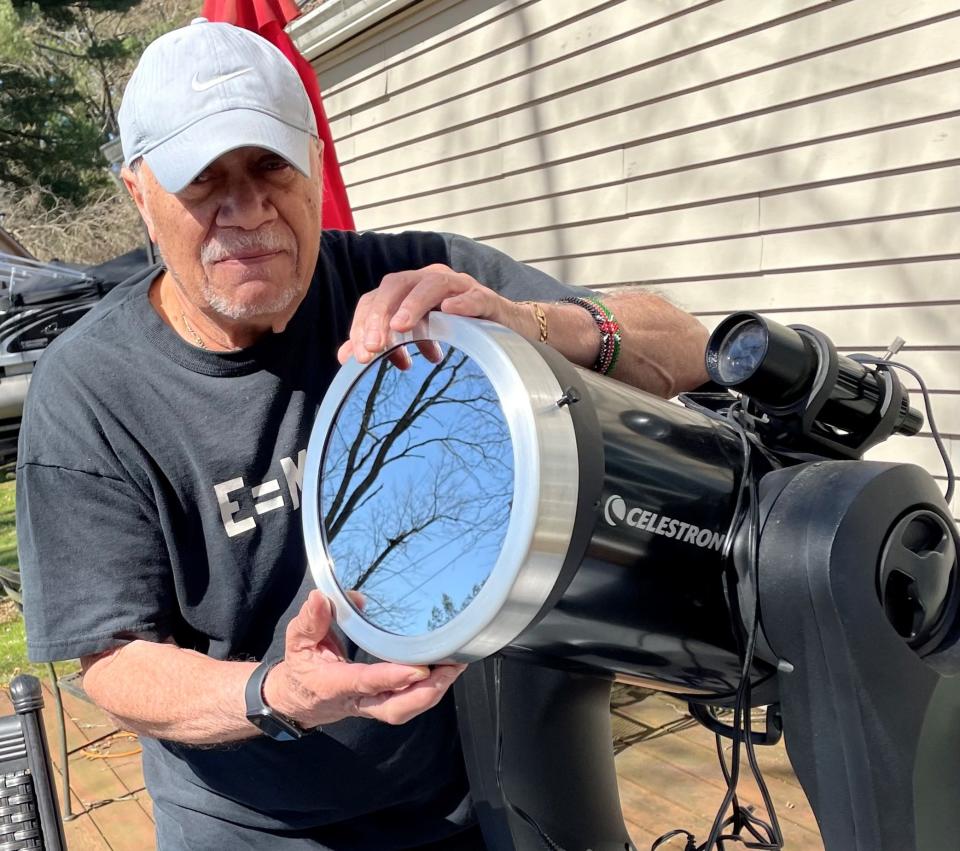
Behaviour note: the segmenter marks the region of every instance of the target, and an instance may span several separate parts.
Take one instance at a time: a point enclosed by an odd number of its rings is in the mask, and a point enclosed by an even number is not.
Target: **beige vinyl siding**
[[[810,324],[828,333],[841,351],[882,351],[896,335],[907,340],[901,359],[921,370],[933,392],[934,411],[956,468],[960,466],[960,0],[760,0],[593,0],[422,0],[319,57],[300,41],[317,70],[359,228],[453,230],[485,241],[568,282],[604,288],[641,284],[655,288],[712,326],[733,309],[758,309],[780,322]],[[942,480],[942,466],[927,428],[919,438],[891,440],[870,457],[919,462]]]

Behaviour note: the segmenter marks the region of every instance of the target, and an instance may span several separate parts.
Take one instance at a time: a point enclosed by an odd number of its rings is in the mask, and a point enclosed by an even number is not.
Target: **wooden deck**
[[[698,842],[704,841],[724,790],[712,735],[690,719],[683,705],[663,696],[618,686],[613,702],[612,721],[623,812],[638,851],[647,851],[655,838],[677,827],[695,832]],[[69,851],[148,851],[155,848],[151,801],[144,788],[137,741],[121,731],[92,705],[64,690],[72,808],[74,816],[64,824]],[[792,772],[782,745],[759,749],[759,760],[777,809],[786,842],[784,851],[824,851],[814,817]],[[45,682],[45,723],[61,795],[59,745],[53,698]],[[741,783],[741,801],[759,806],[759,794],[753,783]],[[682,851],[685,842],[680,837],[663,846],[664,851]],[[12,712],[7,695],[0,689],[0,715]]]
[[[698,844],[705,841],[726,789],[719,764],[713,735],[687,714],[685,705],[671,698],[639,690],[617,687],[614,693],[612,721],[622,809],[637,851],[647,851],[656,838],[678,827],[695,834]],[[778,746],[757,748],[758,761],[775,806],[783,834],[785,851],[824,851],[814,815],[793,772],[782,742]],[[753,782],[742,776],[737,792],[742,804],[757,807],[757,816],[764,818],[759,791]],[[666,851],[682,851],[685,845],[682,836],[661,847]],[[756,726],[762,729],[762,719]]]
[[[61,690],[64,706],[73,817],[64,822],[68,851],[148,851],[155,848],[151,801],[145,790],[141,768],[139,743],[134,738],[120,730],[98,709],[88,702]],[[63,799],[59,737],[54,700],[48,682],[42,679],[44,686],[44,721],[61,803]],[[0,690],[0,714],[9,714],[12,710],[6,690]]]

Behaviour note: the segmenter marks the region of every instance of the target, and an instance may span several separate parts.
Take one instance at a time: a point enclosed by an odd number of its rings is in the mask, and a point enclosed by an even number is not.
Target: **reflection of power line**
[[[408,581],[406,572],[400,570],[393,575],[397,578],[402,579],[409,589],[403,596],[399,597],[396,601],[398,605],[402,603],[411,595],[423,588],[423,586],[429,582],[446,569],[456,560],[458,556],[453,556],[447,563],[442,565],[435,573],[429,576],[419,583],[415,585]],[[425,561],[450,543],[446,540],[439,543],[435,549],[423,555],[421,559]]]
[[[366,515],[361,523],[344,529],[342,541],[338,539],[337,552],[340,556],[351,554],[353,564],[347,572],[342,574],[344,585],[358,590],[361,584],[367,584],[376,573],[388,574],[415,590],[417,586],[408,580],[408,571],[417,574],[414,565],[431,566],[433,558],[439,551],[454,544],[454,551],[447,563],[439,566],[442,571],[453,560],[463,557],[471,546],[476,547],[475,553],[497,547],[497,541],[491,541],[491,536],[503,537],[503,529],[509,518],[509,509],[503,505],[509,502],[509,492],[500,492],[471,498],[460,504],[448,505],[446,514],[439,511],[438,502],[446,501],[435,495],[433,506],[415,508],[408,515],[407,507],[390,502],[388,516],[383,518],[378,510]],[[408,570],[388,570],[388,562],[396,560],[418,538],[418,547],[427,547],[404,559]],[[401,489],[409,493],[416,492],[416,482],[411,482]],[[428,539],[441,539],[431,548]],[[469,510],[470,518],[463,517],[464,510]],[[436,471],[437,477],[442,478],[441,471]]]
[[[457,554],[417,585],[411,585],[407,580],[406,573],[401,570],[397,571],[390,571],[387,578],[404,581],[408,585],[409,589],[404,595],[393,600],[390,605],[378,600],[379,612],[367,611],[367,615],[374,621],[378,620],[378,616],[386,623],[393,623],[395,628],[403,628],[407,626],[400,611],[405,600],[422,589],[426,585],[431,582],[441,573],[446,570],[458,559],[460,554]],[[444,547],[448,545],[448,541],[442,541],[434,549],[423,556],[423,560],[428,559]],[[377,586],[375,582],[372,589],[365,589],[364,594],[370,596],[374,595]],[[473,586],[478,590],[485,583],[487,576]],[[408,620],[412,615],[407,615]]]
[[[375,513],[366,517],[361,527],[346,532],[348,538],[343,539],[348,552],[359,542],[385,541],[386,545],[376,560],[381,568],[386,566],[384,556],[390,553],[395,557],[417,538],[422,542],[418,546],[429,548],[407,557],[407,564],[428,563],[439,550],[453,542],[457,544],[453,558],[464,555],[471,545],[485,550],[496,546],[496,542],[491,542],[490,535],[502,537],[503,529],[509,518],[509,510],[504,508],[504,503],[509,501],[509,492],[500,492],[470,498],[450,506],[450,499],[442,499],[446,494],[435,495],[434,505],[417,511],[400,525],[400,514],[407,514],[403,507],[397,508],[394,503],[389,506],[394,517],[389,521]],[[432,548],[429,544],[429,538],[441,535],[441,540]],[[416,482],[411,482],[403,489],[411,493],[416,491]],[[446,513],[440,513],[437,503],[448,502]],[[362,559],[369,562],[373,554],[371,553]],[[425,530],[438,522],[429,534]],[[460,486],[456,478],[453,486]],[[443,471],[437,471],[438,479]],[[463,516],[468,511],[471,517]]]
[[[446,570],[460,555],[457,554],[432,574],[425,579],[418,585],[413,587],[405,594],[396,601],[398,605],[429,582],[436,578],[439,574]],[[445,540],[432,552],[428,556],[432,554],[448,544]],[[489,570],[486,576],[481,580],[480,585],[484,584],[489,575]]]
[[[344,527],[338,540],[337,550],[342,554],[363,549],[379,541],[374,550],[360,559],[370,565],[365,569],[357,567],[368,577],[371,567],[384,567],[387,555],[396,556],[417,538],[429,547],[429,537],[444,536],[440,543],[415,557],[416,561],[429,560],[437,550],[452,540],[460,542],[459,553],[463,554],[467,539],[479,541],[490,535],[501,531],[509,516],[509,489],[503,488],[491,493],[482,493],[483,483],[468,469],[459,465],[452,470],[446,463],[430,470],[429,476],[440,488],[427,503],[409,499],[410,495],[417,493],[423,476],[422,472],[407,480],[393,480],[383,495],[387,500],[386,506],[373,507],[367,514]],[[472,482],[473,490],[467,489],[469,497],[460,491],[467,482]],[[368,502],[374,494],[370,493],[358,504],[358,508]],[[408,499],[397,501],[401,494],[408,494]],[[426,532],[429,526],[435,526],[430,534]],[[375,490],[377,494],[384,486],[380,485]],[[442,504],[447,511],[439,510]]]

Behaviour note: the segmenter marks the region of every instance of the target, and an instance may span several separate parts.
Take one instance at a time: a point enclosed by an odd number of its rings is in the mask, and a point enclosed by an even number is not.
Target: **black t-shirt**
[[[445,263],[514,299],[557,299],[575,292],[537,271],[460,236],[419,233],[388,235],[326,231],[310,290],[285,330],[238,352],[218,353],[191,347],[161,320],[146,297],[158,269],[118,287],[50,347],[37,366],[25,409],[18,461],[17,521],[29,652],[33,660],[56,660],[97,653],[136,638],[173,641],[218,659],[256,659],[282,656],[284,629],[313,585],[306,567],[299,512],[305,450],[316,411],[338,367],[335,352],[346,338],[357,299],[390,272]],[[411,848],[459,830],[470,818],[453,706],[449,696],[435,709],[400,727],[349,718],[297,742],[281,743],[262,736],[220,748],[203,749],[144,739],[144,770],[154,803],[166,812],[199,811],[225,823],[227,848],[230,824],[271,831],[314,829],[320,844],[339,849]]]

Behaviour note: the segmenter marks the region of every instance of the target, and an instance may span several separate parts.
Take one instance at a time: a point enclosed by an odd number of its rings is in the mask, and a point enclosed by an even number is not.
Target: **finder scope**
[[[914,435],[923,427],[923,417],[911,404],[895,373],[882,367],[874,369],[850,357],[839,355],[829,339],[823,333],[803,325],[784,326],[750,311],[729,315],[714,331],[707,346],[706,363],[708,374],[715,383],[740,392],[775,423],[771,431],[782,430],[798,445],[813,441],[821,453],[827,445],[834,456],[858,457],[863,451],[893,434]]]

